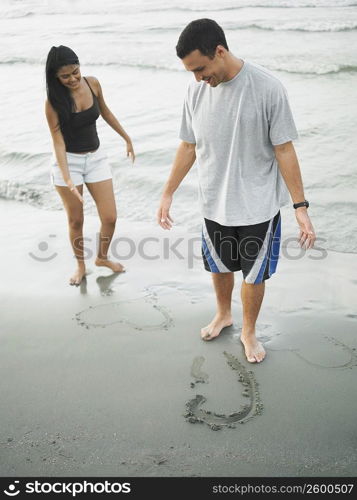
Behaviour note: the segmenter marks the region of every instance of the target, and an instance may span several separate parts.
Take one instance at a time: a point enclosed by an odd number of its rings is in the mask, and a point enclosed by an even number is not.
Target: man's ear
[[[218,45],[216,48],[216,52],[215,54],[219,57],[225,57],[227,52],[227,51],[222,45]]]

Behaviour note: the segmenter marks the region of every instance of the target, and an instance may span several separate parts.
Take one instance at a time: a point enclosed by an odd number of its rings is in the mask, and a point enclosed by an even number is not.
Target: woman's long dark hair
[[[58,114],[59,118],[59,126],[62,128],[66,128],[70,133],[70,120],[71,112],[73,111],[74,103],[68,88],[61,84],[56,75],[58,70],[63,66],[74,64],[79,64],[78,58],[74,51],[68,47],[61,45],[57,47],[53,46],[50,50],[47,56],[45,74],[46,72],[46,86],[47,96],[49,101]]]

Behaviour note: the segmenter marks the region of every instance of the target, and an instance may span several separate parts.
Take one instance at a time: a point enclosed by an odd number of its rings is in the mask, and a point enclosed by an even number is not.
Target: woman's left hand
[[[135,160],[135,154],[133,146],[131,141],[127,141],[126,145],[127,153],[127,157],[131,156],[132,162],[133,164]]]

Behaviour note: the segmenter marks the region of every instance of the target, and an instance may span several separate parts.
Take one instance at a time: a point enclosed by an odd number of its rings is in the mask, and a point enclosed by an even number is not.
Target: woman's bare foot
[[[266,352],[262,344],[256,338],[255,333],[247,335],[241,335],[240,339],[244,347],[247,360],[252,363],[264,361],[262,360],[265,358]]]
[[[119,263],[114,262],[107,259],[102,259],[97,257],[95,263],[96,266],[102,266],[107,267],[113,271],[114,272],[125,272],[125,268]]]
[[[84,265],[79,265],[77,269],[70,279],[68,283],[72,286],[79,286],[81,283],[83,279],[86,274],[86,269]]]
[[[231,326],[233,323],[231,313],[223,316],[217,313],[216,315],[210,324],[206,326],[201,329],[201,338],[204,340],[211,340],[216,337],[220,334],[222,329],[226,327]]]

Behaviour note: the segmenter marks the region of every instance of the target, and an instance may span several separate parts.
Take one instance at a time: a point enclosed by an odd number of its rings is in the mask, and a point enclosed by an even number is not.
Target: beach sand
[[[147,254],[168,253],[168,243],[183,238],[179,246],[185,253],[193,237],[197,249],[200,235],[187,235],[177,227],[166,233],[155,225],[132,223],[119,219],[116,234],[129,239],[119,244],[136,250],[131,259],[121,260],[128,271],[117,275],[93,265],[93,256],[88,263],[89,275],[79,288],[66,284],[75,265],[68,243],[65,213],[51,212],[4,200],[0,204],[2,229],[0,367],[1,426],[0,433],[0,471],[3,476],[356,476],[357,396],[357,276],[356,255],[330,252],[322,259],[312,259],[319,252],[311,252],[298,259],[281,258],[276,275],[267,281],[264,303],[257,325],[257,332],[267,351],[267,357],[262,364],[250,364],[245,359],[239,337],[242,314],[239,296],[241,275],[237,272],[234,305],[234,324],[212,342],[202,342],[199,329],[210,321],[214,313],[215,301],[209,273],[205,272],[199,259],[194,259],[193,267],[170,252],[169,258],[143,259],[138,249],[145,236],[157,239],[145,242]],[[88,215],[85,225],[85,236],[93,238],[98,228],[98,218]]]

